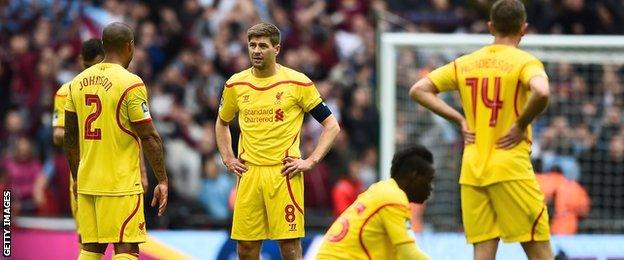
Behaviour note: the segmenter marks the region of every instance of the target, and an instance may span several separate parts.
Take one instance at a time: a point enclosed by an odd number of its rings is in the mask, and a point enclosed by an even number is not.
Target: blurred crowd
[[[236,179],[222,166],[214,141],[214,125],[223,84],[232,74],[249,67],[246,45],[246,29],[257,22],[268,21],[278,25],[282,34],[282,46],[278,62],[303,73],[313,80],[326,103],[340,122],[342,129],[331,152],[312,170],[305,174],[305,198],[306,216],[323,226],[355,199],[356,195],[378,179],[379,116],[376,101],[376,34],[377,30],[421,32],[460,32],[485,33],[488,9],[492,1],[417,0],[298,0],[195,0],[173,1],[138,0],[132,1],[110,0],[77,1],[67,0],[16,1],[0,1],[0,117],[3,121],[0,131],[0,186],[12,188],[21,215],[69,215],[68,168],[60,148],[52,146],[51,114],[53,98],[58,87],[79,72],[78,55],[82,40],[100,37],[103,26],[114,21],[126,22],[135,30],[135,52],[129,70],[142,78],[148,87],[152,116],[163,139],[171,190],[170,207],[165,217],[147,224],[168,228],[226,226],[231,215],[232,194]],[[564,64],[551,64],[553,101],[546,117],[538,125],[539,155],[545,165],[559,165],[568,177],[582,182],[592,196],[613,196],[614,200],[603,200],[610,205],[593,202],[592,207],[607,207],[624,199],[624,136],[622,128],[622,68],[613,66],[601,68],[602,75],[589,77],[590,69]],[[624,13],[623,1],[611,0],[588,1],[578,0],[526,0],[531,33],[598,34],[622,34]],[[304,123],[301,150],[308,155],[316,144],[322,126],[309,117]],[[603,189],[604,180],[598,175],[609,175],[614,189]],[[418,71],[402,80],[413,83],[418,76]],[[619,205],[616,211],[623,215],[624,205]],[[234,125],[233,136],[238,136]]]

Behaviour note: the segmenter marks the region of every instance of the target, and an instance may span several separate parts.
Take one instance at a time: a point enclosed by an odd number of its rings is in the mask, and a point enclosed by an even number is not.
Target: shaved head
[[[133,41],[133,32],[131,28],[127,25],[123,23],[119,22],[114,22],[105,27],[103,31],[103,36],[102,38],[104,50],[108,53],[111,52],[118,52],[122,51],[125,46]]]
[[[105,60],[109,60],[114,58],[126,69],[132,59],[134,50],[133,31],[128,25],[118,22],[114,22],[104,28],[102,39],[104,51],[106,56]]]

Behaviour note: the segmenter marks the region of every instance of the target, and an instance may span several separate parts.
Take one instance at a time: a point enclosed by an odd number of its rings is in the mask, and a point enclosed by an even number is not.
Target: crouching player
[[[426,148],[418,145],[395,154],[391,165],[391,179],[386,180],[375,183],[367,190],[358,196],[357,200],[346,209],[329,229],[320,248],[317,259],[412,259],[416,260],[429,258],[417,246],[410,229],[410,217],[409,202],[422,203],[429,197],[434,173],[432,153]]]

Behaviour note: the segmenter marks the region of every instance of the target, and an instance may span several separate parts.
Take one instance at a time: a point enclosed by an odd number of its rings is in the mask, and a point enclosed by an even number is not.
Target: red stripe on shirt
[[[299,130],[293,140],[293,141],[290,146],[286,149],[285,153],[285,157],[289,157],[289,156],[288,152],[291,147],[293,146],[296,141],[298,136],[299,136],[301,130]]]
[[[131,123],[135,124],[143,124],[152,122],[152,118],[147,118],[145,119],[144,119],[137,121]]]
[[[129,91],[137,87],[143,86],[145,84],[141,83],[138,83],[131,86],[127,89],[124,92],[121,96],[118,102],[116,109],[116,119],[118,127],[124,132],[128,134],[135,139],[136,142],[139,143],[138,135],[137,137],[133,132],[128,129],[124,128],[120,120],[120,109],[125,97]]]
[[[542,207],[542,209],[535,220],[532,226],[531,235],[531,241],[534,241],[535,230],[538,223],[545,209],[545,207]]]
[[[366,254],[368,258],[369,259],[373,259],[372,258],[368,250],[364,244],[363,237],[363,230],[366,225],[371,218],[375,215],[383,208],[389,206],[397,206],[402,208],[406,207],[404,205],[396,203],[388,203],[390,204],[385,204],[376,209],[373,213],[366,218],[359,231],[359,241],[361,246],[363,250]]]
[[[132,212],[124,222],[121,228],[119,236],[119,243],[122,243],[123,241],[123,236],[125,228],[128,223],[136,214],[139,208],[140,204],[141,196],[143,194],[137,194],[137,202],[136,206]]]
[[[518,102],[518,98],[519,92],[521,85],[521,81],[518,81],[516,87],[514,97],[514,110],[517,117],[519,117]]]
[[[295,85],[305,87],[312,86],[315,84],[312,82],[307,82],[307,83],[296,81],[289,80],[287,81],[280,81],[264,87],[259,87],[249,82],[242,81],[240,82],[233,82],[229,84],[225,84],[225,87],[229,88],[238,85],[245,85],[255,90],[262,91],[268,90],[279,85],[284,84],[293,84]]]

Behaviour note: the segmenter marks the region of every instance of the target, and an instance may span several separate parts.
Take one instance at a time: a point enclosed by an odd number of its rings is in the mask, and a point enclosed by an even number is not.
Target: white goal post
[[[378,61],[378,67],[380,71],[378,97],[381,124],[380,149],[380,171],[381,179],[389,178],[392,157],[395,151],[395,139],[397,119],[397,94],[404,95],[397,92],[397,48],[407,48],[452,49],[458,53],[468,53],[493,42],[493,37],[489,35],[453,34],[394,33],[381,33],[379,41],[380,45],[380,55]],[[522,40],[520,48],[528,51],[545,62],[563,60],[576,63],[592,63],[603,64],[607,63],[619,65],[624,64],[624,36],[574,36],[552,35],[527,35]]]

